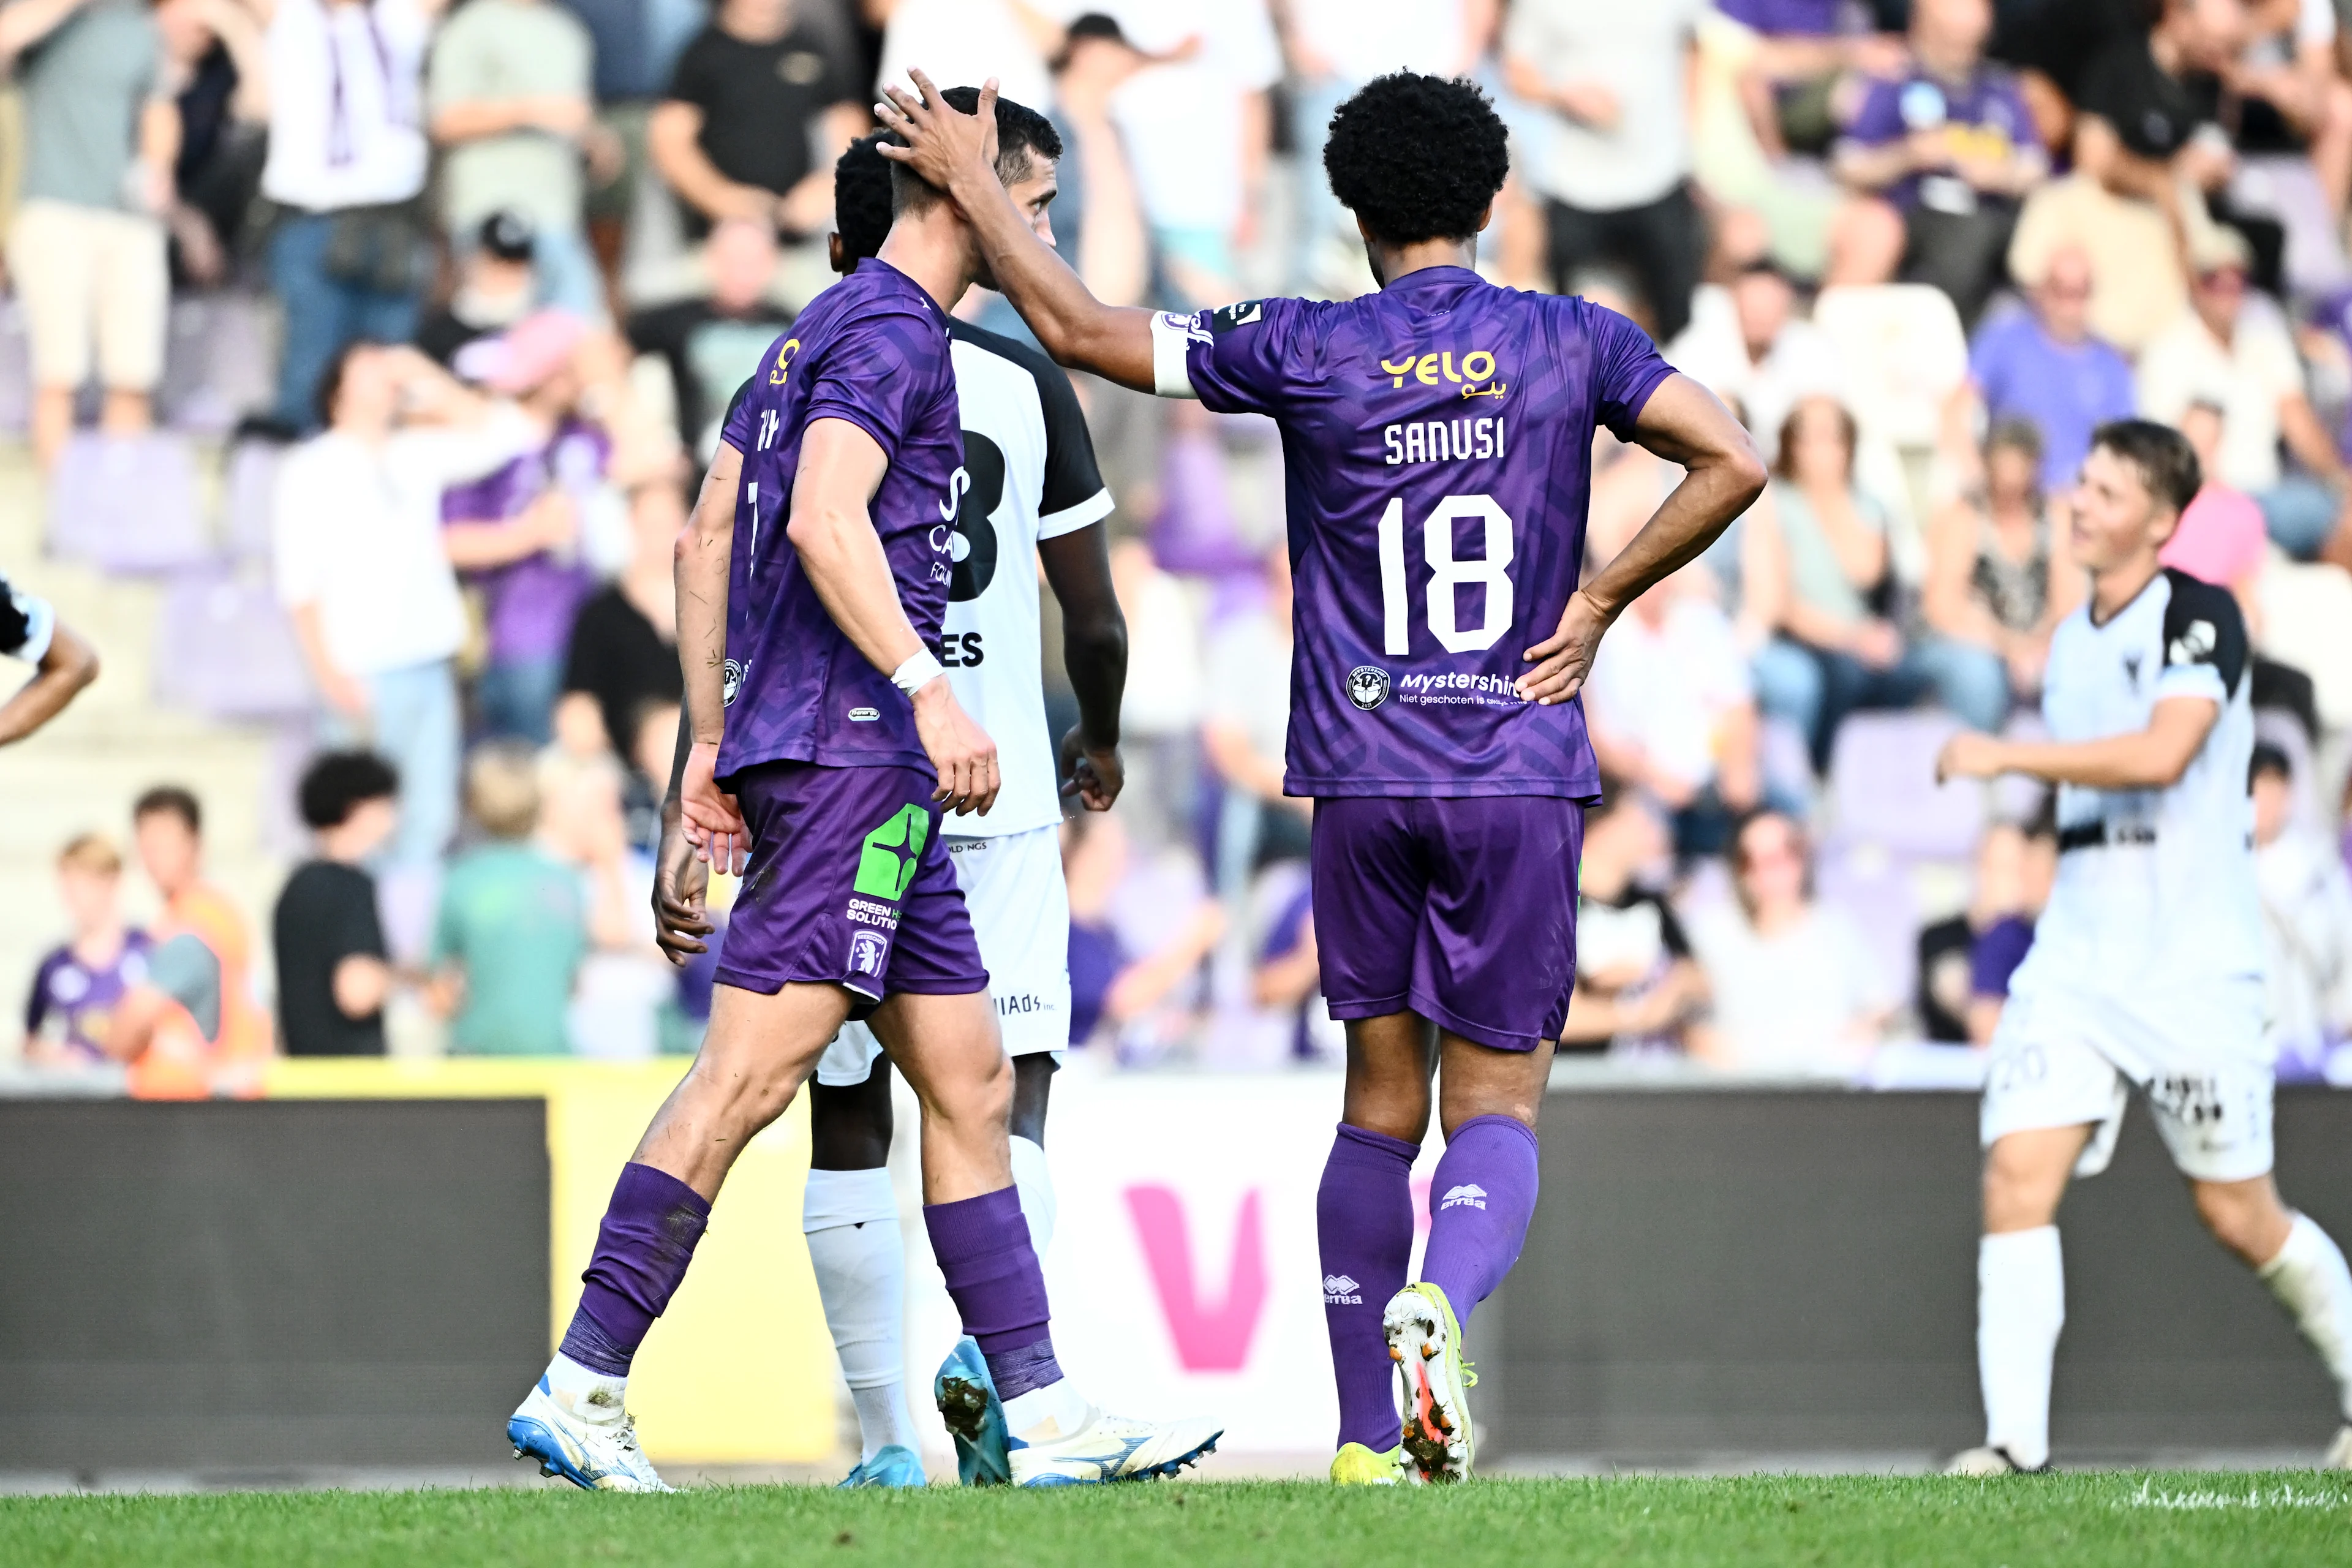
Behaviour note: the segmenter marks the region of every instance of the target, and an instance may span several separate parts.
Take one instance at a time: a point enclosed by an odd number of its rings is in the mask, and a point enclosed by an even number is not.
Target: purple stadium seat
[[[181,297],[173,302],[167,338],[164,374],[156,394],[160,416],[173,428],[206,435],[226,434],[245,415],[268,406],[274,397],[274,377],[263,309],[252,295],[226,291]]]
[[[1848,847],[1822,856],[1815,886],[1822,905],[1842,910],[1855,925],[1869,953],[1898,997],[1908,999],[1913,994],[1916,978],[1917,910],[1908,864],[1873,847]]]
[[[1842,846],[1870,846],[1896,856],[1929,859],[1962,859],[1971,855],[1985,817],[1984,790],[1979,784],[1962,780],[1938,786],[1934,781],[1934,763],[1942,744],[1961,727],[1957,720],[1937,711],[1853,714],[1840,726],[1832,751],[1829,782],[1833,811],[1831,842]]]
[[[156,695],[160,700],[193,708],[215,717],[235,719],[281,718],[310,713],[317,702],[290,625],[262,572],[249,568],[242,573],[208,566],[185,573],[173,580],[159,618],[154,660]]]
[[[233,559],[268,560],[272,553],[275,482],[283,448],[274,442],[251,440],[238,442],[230,452],[224,482],[223,540]]]
[[[211,560],[213,548],[199,511],[194,458],[185,438],[160,432],[127,437],[84,431],[68,441],[48,489],[47,543],[52,555],[84,560],[110,573],[160,574]]]

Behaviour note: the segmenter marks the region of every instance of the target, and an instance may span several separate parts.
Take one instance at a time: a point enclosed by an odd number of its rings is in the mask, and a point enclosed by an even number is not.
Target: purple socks
[[[633,1357],[656,1318],[662,1313],[683,1278],[709,1217],[710,1205],[685,1183],[647,1164],[625,1163],[600,1229],[597,1246],[583,1279],[584,1289],[560,1350],[566,1358],[608,1376],[627,1376]]]
[[[1381,1326],[1384,1306],[1405,1284],[1414,1231],[1410,1175],[1418,1147],[1397,1138],[1340,1123],[1318,1191],[1317,1213],[1327,1324],[1340,1409],[1339,1445],[1355,1442],[1382,1453],[1397,1445],[1400,1424],[1393,1394],[1393,1372]]]
[[[1432,1226],[1421,1271],[1422,1280],[1442,1287],[1460,1323],[1466,1327],[1473,1310],[1502,1280],[1520,1255],[1539,1189],[1538,1142],[1533,1130],[1508,1115],[1487,1115],[1470,1119],[1456,1127],[1436,1168],[1431,1189]]]
[[[972,1198],[924,1206],[923,1215],[935,1258],[966,1331],[977,1341],[1001,1399],[1006,1401],[1060,1381],[1063,1375],[1053,1352],[1046,1292],[1016,1186],[1010,1186]]]

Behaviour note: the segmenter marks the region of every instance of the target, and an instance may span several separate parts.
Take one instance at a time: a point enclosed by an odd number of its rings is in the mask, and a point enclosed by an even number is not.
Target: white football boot
[[[1223,1429],[1204,1417],[1157,1424],[1128,1419],[1087,1406],[1087,1420],[1070,1435],[1029,1440],[1012,1436],[1007,1445],[1011,1484],[1018,1487],[1090,1485],[1171,1476],[1213,1451]]]
[[[638,1447],[632,1420],[623,1412],[597,1411],[598,1419],[572,1411],[543,1375],[509,1421],[506,1433],[518,1458],[537,1458],[543,1476],[563,1479],[584,1489],[664,1493],[676,1489],[664,1483]],[[600,1394],[591,1394],[586,1403],[600,1405]]]
[[[1390,1300],[1383,1312],[1383,1332],[1403,1386],[1404,1413],[1401,1436],[1407,1480],[1423,1483],[1447,1483],[1467,1479],[1475,1461],[1475,1439],[1466,1391],[1477,1384],[1476,1373],[1462,1354],[1461,1331],[1454,1312],[1440,1286],[1422,1281],[1406,1287]]]
[[[2048,1472],[2051,1467],[2047,1460],[2038,1467],[2025,1467],[2013,1458],[2005,1447],[1979,1447],[1959,1453],[1946,1467],[1944,1474],[1949,1477],[1977,1479],[2021,1474],[2040,1474]]]
[[[2352,1424],[2347,1424],[2340,1430],[2321,1461],[2320,1468],[2326,1470],[2352,1471]]]

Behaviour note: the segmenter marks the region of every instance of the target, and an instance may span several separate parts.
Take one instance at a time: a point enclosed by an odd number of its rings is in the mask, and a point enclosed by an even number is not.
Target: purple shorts
[[[1584,812],[1579,801],[1557,797],[1390,798],[1349,796],[1318,799],[1312,834],[1313,910],[1325,994],[1332,1017],[1345,1020],[1411,1011],[1472,1042],[1501,1049],[1527,1050],[1557,1037],[1566,1018],[1575,970],[1575,921]]]
[[[787,983],[836,984],[852,993],[857,1016],[893,994],[964,994],[986,990],[988,977],[939,825],[933,778],[924,770],[902,766],[836,767],[783,761],[752,766],[732,777],[753,849],[730,919],[715,977],[719,984],[771,995]]]

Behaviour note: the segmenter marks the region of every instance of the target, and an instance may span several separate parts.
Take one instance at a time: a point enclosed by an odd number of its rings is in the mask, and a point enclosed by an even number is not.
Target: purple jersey
[[[730,576],[724,689],[728,718],[717,772],[724,779],[759,763],[785,760],[835,766],[932,766],[916,736],[910,702],[833,624],[785,534],[803,434],[814,421],[838,418],[857,426],[881,447],[889,463],[868,510],[890,563],[902,608],[926,647],[938,644],[952,573],[951,545],[960,500],[970,485],[962,468],[962,437],[945,315],[916,283],[878,259],[867,258],[848,278],[824,291],[775,343],[725,425],[723,439],[743,455]]]
[[[1272,299],[1154,321],[1158,388],[1166,395],[1194,392],[1211,410],[1262,412],[1277,420],[1284,441],[1296,633],[1285,791],[1304,796],[1599,795],[1599,777],[1580,700],[1543,708],[1516,694],[1527,647],[1552,635],[1580,576],[1596,425],[1627,437],[1652,393],[1673,372],[1637,325],[1589,301],[1492,287],[1466,268],[1416,270],[1375,294],[1340,303]]]
[[[113,1011],[129,987],[145,983],[147,956],[152,945],[143,931],[127,931],[121,950],[113,964],[101,969],[83,963],[67,945],[47,953],[37,970],[26,1005],[26,1026],[28,1036],[47,1034],[51,1019],[59,1021],[58,1037],[68,1055],[79,1063],[95,1064],[105,1061],[104,1041]]]
[[[1981,66],[1963,83],[1947,82],[1916,68],[1905,79],[1874,80],[1844,136],[1861,147],[1875,148],[1922,132],[1941,132],[1950,153],[1991,162],[2006,160],[2019,149],[2039,147],[2039,134],[2013,77],[1996,67]],[[1888,186],[1885,195],[1906,209],[1924,204],[1941,211],[1972,211],[1975,198],[1956,174],[1911,174]]]

